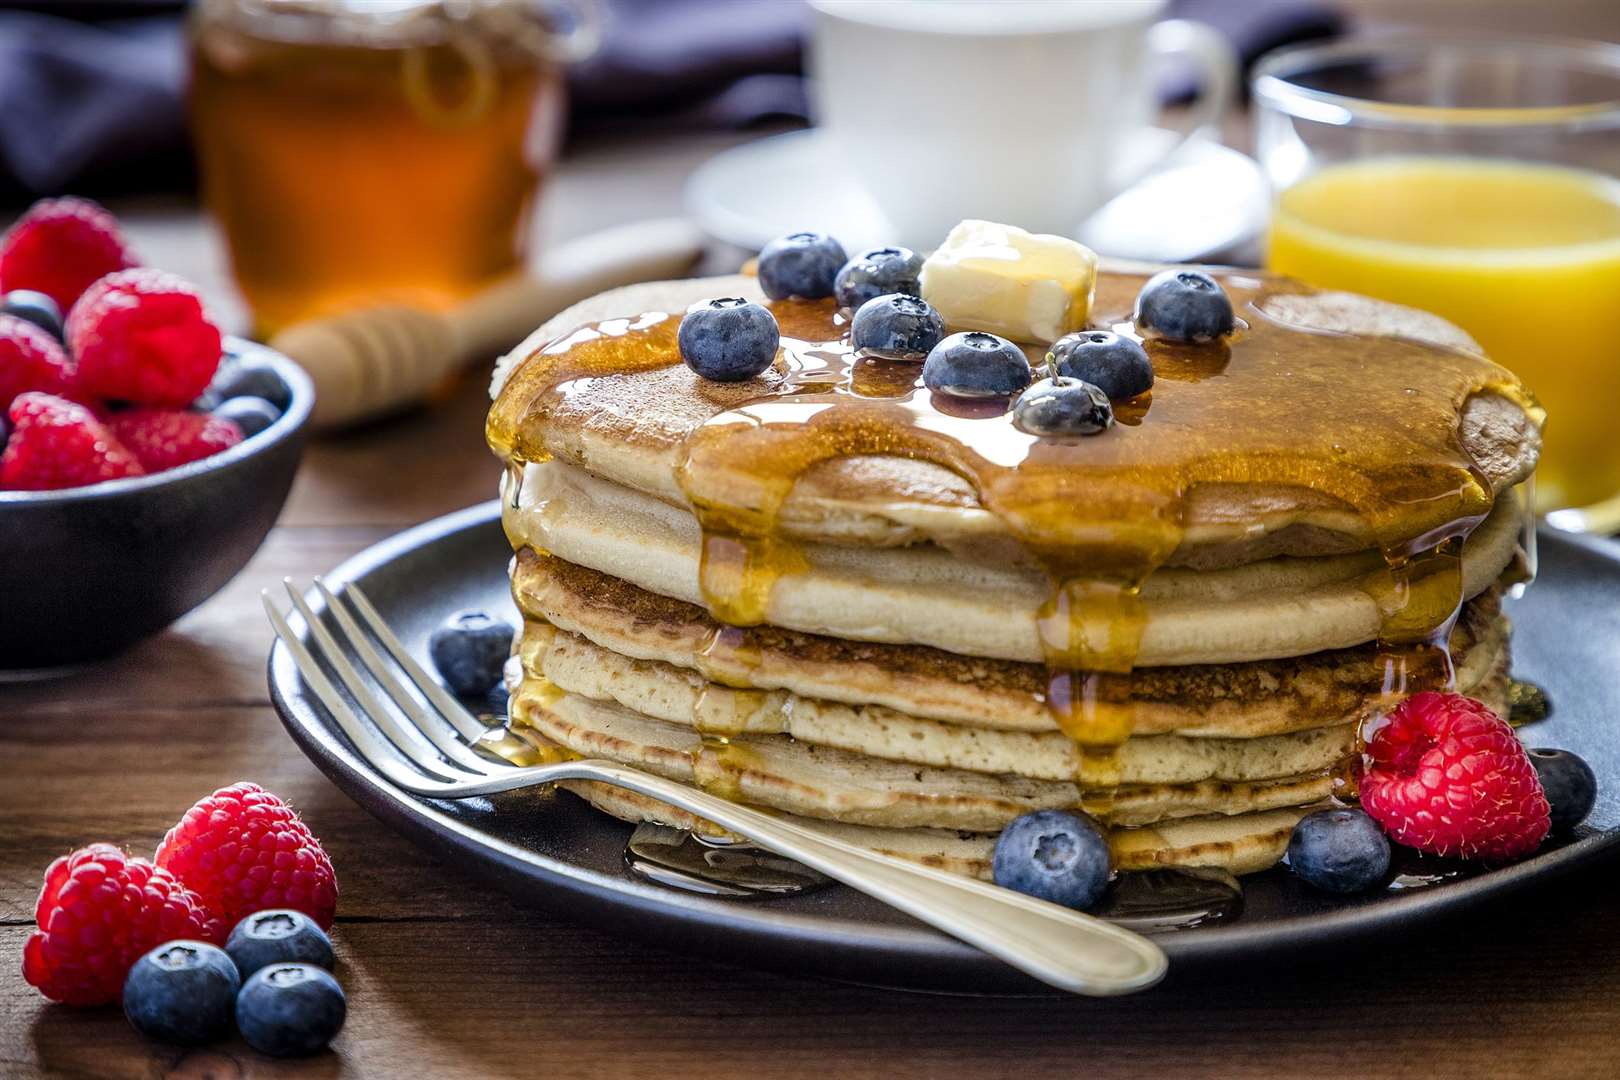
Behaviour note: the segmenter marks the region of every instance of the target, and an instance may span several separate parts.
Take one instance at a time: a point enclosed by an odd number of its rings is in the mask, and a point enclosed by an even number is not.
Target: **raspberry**
[[[1550,808],[1532,763],[1510,726],[1481,703],[1459,695],[1424,692],[1403,701],[1366,746],[1369,763],[1360,781],[1361,806],[1400,844],[1433,854],[1500,861],[1528,854],[1542,842],[1550,828]]]
[[[233,422],[206,414],[182,411],[137,409],[115,414],[108,422],[108,427],[119,441],[133,453],[148,473],[156,473],[216,454],[239,443],[243,437],[241,429]]]
[[[325,851],[294,811],[276,796],[249,782],[239,782],[200,800],[164,838],[154,860],[199,893],[212,908],[234,923],[250,913],[269,908],[294,908],[311,917],[324,930],[332,925],[338,891],[334,871]]]
[[[28,937],[23,950],[23,977],[50,999],[72,1005],[99,1005],[119,1000],[127,971],[140,956],[164,942],[182,938],[220,943],[229,925],[209,913],[199,897],[164,870],[143,859],[131,857],[112,845],[98,842],[55,860],[47,870],[36,907],[37,929]]]
[[[7,407],[18,395],[31,391],[60,395],[71,394],[74,382],[75,366],[54,337],[34,324],[11,315],[0,315],[0,407]]]
[[[121,234],[115,217],[91,200],[69,197],[37,201],[0,239],[0,286],[6,291],[29,289],[48,294],[65,313],[92,283],[107,274],[137,265]]]
[[[145,471],[131,452],[120,444],[88,408],[53,395],[31,392],[15,398],[8,413],[14,429],[0,459],[0,489],[25,490],[53,490],[84,486],[108,480],[145,475]]]
[[[113,273],[95,282],[72,309],[66,322],[66,338],[79,367],[79,381],[85,391],[101,398],[160,407],[182,408],[196,399],[212,380],[221,359],[221,333],[208,315],[195,288],[174,275],[145,267]]]

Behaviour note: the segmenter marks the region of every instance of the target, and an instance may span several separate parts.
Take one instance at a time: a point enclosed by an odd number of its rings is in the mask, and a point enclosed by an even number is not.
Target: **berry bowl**
[[[229,367],[252,372],[261,384],[253,395],[279,397],[280,417],[227,450],[165,471],[57,491],[0,491],[0,679],[23,677],[105,658],[164,628],[206,600],[234,577],[256,552],[281,511],[301,457],[314,396],[313,384],[297,365],[280,354],[251,342],[228,339],[220,380],[229,378]]]

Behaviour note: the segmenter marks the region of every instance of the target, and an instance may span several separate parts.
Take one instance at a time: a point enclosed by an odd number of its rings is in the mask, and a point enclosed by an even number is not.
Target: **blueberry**
[[[1060,338],[1051,348],[1048,359],[1056,374],[1084,381],[1100,388],[1109,399],[1125,400],[1145,392],[1152,387],[1154,379],[1153,367],[1146,351],[1138,341],[1110,331],[1085,330]]]
[[[1202,271],[1183,269],[1170,269],[1153,276],[1144,286],[1137,299],[1135,320],[1139,327],[1152,330],[1166,338],[1182,341],[1202,342],[1230,332],[1236,324],[1230,300],[1215,279]]]
[[[268,401],[280,411],[284,411],[291,405],[291,390],[278,372],[264,364],[244,363],[236,366],[218,380],[213,388],[225,399],[240,397],[257,397]]]
[[[851,343],[856,350],[886,358],[924,358],[944,336],[944,320],[930,304],[916,296],[895,293],[880,296],[866,302],[856,311],[851,324]]]
[[[1535,767],[1551,808],[1551,822],[1553,831],[1567,831],[1584,821],[1594,807],[1597,793],[1597,779],[1591,767],[1579,756],[1567,751],[1548,748],[1538,748],[1528,751],[1531,761]]]
[[[780,331],[774,315],[761,305],[739,298],[721,298],[694,305],[682,319],[678,333],[679,350],[684,362],[701,377],[719,382],[740,382],[756,377],[772,365],[780,343]]]
[[[968,398],[1009,397],[1020,392],[1030,385],[1033,377],[1028,361],[1021,349],[1008,340],[992,334],[980,332],[964,332],[950,335],[942,340],[928,353],[922,373],[924,383],[930,391]]]
[[[306,915],[293,909],[269,909],[254,913],[241,920],[232,931],[224,948],[244,979],[270,963],[310,963],[329,970],[335,965],[334,952],[328,935]]]
[[[56,302],[46,294],[32,290],[19,289],[6,292],[0,304],[0,314],[11,315],[29,322],[44,330],[59,341],[64,339],[62,312]]]
[[[1019,816],[1002,831],[994,847],[992,868],[995,884],[1082,911],[1092,906],[1102,894],[1110,878],[1110,848],[1101,830],[1090,817],[1076,812],[1057,810],[1042,810]]]
[[[761,250],[757,263],[757,274],[760,286],[765,295],[773,299],[795,298],[818,299],[833,295],[835,277],[848,258],[845,250],[836,240],[826,234],[806,231],[793,233],[773,240]]]
[[[461,611],[452,616],[430,636],[429,651],[432,661],[451,690],[460,696],[477,697],[486,695],[500,682],[505,661],[510,653],[515,631],[510,624],[480,611]]]
[[[241,428],[245,437],[251,437],[265,430],[277,421],[281,414],[272,403],[262,398],[247,396],[229,398],[211,410],[216,416],[233,421]]]
[[[1287,858],[1292,871],[1308,884],[1325,891],[1344,894],[1366,891],[1381,883],[1390,867],[1391,851],[1389,841],[1377,823],[1363,811],[1344,808],[1319,810],[1306,816],[1296,824],[1287,848]]]
[[[852,310],[881,295],[892,293],[921,296],[921,289],[919,277],[923,261],[921,256],[906,247],[892,246],[865,250],[844,264],[836,276],[834,294],[840,307]]]
[[[223,1034],[229,1028],[241,979],[230,957],[216,946],[198,941],[176,940],[157,947],[138,959],[127,974],[123,989],[123,1008],[131,1024],[141,1033],[166,1042],[189,1045],[203,1044]]]
[[[339,984],[329,972],[309,964],[274,964],[260,969],[246,980],[235,1002],[236,1023],[245,1041],[254,1049],[271,1056],[287,1057],[311,1054],[325,1047],[342,1027],[346,1017],[346,998]]]
[[[1013,415],[1016,426],[1030,435],[1058,437],[1092,435],[1104,431],[1114,423],[1113,411],[1107,396],[1100,388],[1082,380],[1059,377],[1040,381],[1025,391],[1014,405]]]

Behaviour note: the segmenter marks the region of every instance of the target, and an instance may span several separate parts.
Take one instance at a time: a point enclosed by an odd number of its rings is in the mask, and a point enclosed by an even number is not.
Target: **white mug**
[[[929,249],[961,218],[987,218],[1037,231],[1073,235],[1086,216],[1142,176],[1193,134],[1217,121],[1231,103],[1238,63],[1225,38],[1209,27],[1178,20],[1156,21],[1169,0],[809,0],[815,13],[810,65],[816,116],[834,150],[826,166],[857,176],[898,232],[892,241]],[[1154,60],[1169,55],[1187,55],[1200,67],[1200,96],[1172,138],[1150,128],[1157,110]]]

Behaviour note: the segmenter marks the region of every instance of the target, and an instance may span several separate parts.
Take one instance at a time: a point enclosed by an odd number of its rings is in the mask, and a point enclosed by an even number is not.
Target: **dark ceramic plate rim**
[[[508,844],[388,784],[356,758],[305,695],[290,653],[278,640],[269,655],[268,672],[272,701],[294,741],[329,778],[365,808],[412,839],[491,877],[515,873],[560,891],[566,900],[607,902],[619,916],[647,917],[665,929],[698,928],[723,930],[732,941],[768,952],[773,946],[824,947],[868,954],[858,966],[877,971],[884,962],[926,961],[931,970],[951,970],[950,985],[968,984],[976,973],[1002,985],[1008,972],[999,962],[926,926],[880,925],[833,916],[813,916],[694,896],[581,867]],[[1587,835],[1525,861],[1431,889],[1418,889],[1326,912],[1178,931],[1155,937],[1176,966],[1230,961],[1284,950],[1338,946],[1372,934],[1392,934],[1569,872],[1620,846],[1620,827]],[[323,577],[329,583],[355,581],[402,556],[466,529],[491,525],[499,518],[499,505],[493,501],[426,522],[360,552]],[[1620,555],[1603,542],[1560,533],[1549,542],[1569,544],[1611,563],[1620,563]],[[319,598],[310,594],[311,605],[321,611]],[[917,984],[897,973],[896,983]],[[644,926],[636,925],[638,936],[649,937]],[[680,946],[659,934],[663,945]]]
[[[278,419],[261,432],[222,452],[169,470],[145,476],[107,481],[82,487],[55,491],[0,491],[0,508],[13,505],[63,504],[115,497],[156,487],[204,473],[227,468],[296,434],[309,418],[314,404],[314,387],[308,376],[296,362],[264,345],[229,336],[225,340],[226,349],[271,365],[287,384],[291,402]]]

